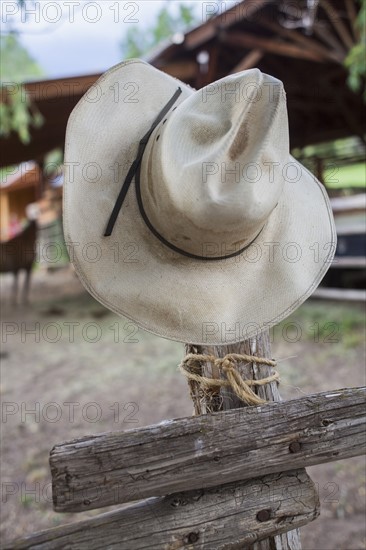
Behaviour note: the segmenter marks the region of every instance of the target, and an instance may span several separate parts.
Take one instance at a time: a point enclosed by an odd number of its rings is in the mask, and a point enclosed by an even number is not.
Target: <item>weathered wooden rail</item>
[[[123,502],[146,499],[136,504],[74,524],[57,527],[19,540],[4,548],[10,549],[84,549],[157,550],[163,548],[174,550],[185,548],[207,550],[230,550],[242,548],[255,548],[274,537],[278,540],[285,536],[287,545],[292,532],[297,537],[297,528],[316,518],[319,513],[319,499],[313,483],[302,467],[363,454],[366,448],[366,414],[365,407],[366,387],[320,393],[293,400],[175,420],[146,428],[82,438],[54,447],[50,456],[55,507],[59,511],[81,511]]]
[[[122,432],[108,433],[78,439],[53,447],[50,457],[55,511],[70,512],[81,511],[156,496],[232,482],[360,455],[366,450],[366,388],[355,388],[316,394],[284,402],[272,402],[259,407],[250,407],[170,421],[158,425]]]
[[[225,485],[220,487],[182,493],[160,498],[152,498],[124,509],[74,524],[58,527],[22,540],[8,548],[15,550],[27,549],[52,550],[71,548],[82,550],[101,548],[128,550],[152,550],[190,548],[213,550],[241,548],[258,540],[299,527],[316,518],[319,513],[319,500],[314,484],[305,472],[299,477],[296,472],[289,472],[284,475],[270,475],[259,479]]]

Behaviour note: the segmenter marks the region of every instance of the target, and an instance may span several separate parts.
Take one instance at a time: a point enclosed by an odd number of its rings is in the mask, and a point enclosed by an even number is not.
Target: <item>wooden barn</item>
[[[313,158],[311,169],[320,181],[324,181],[325,162],[341,162],[345,165],[364,160],[365,130],[360,116],[364,108],[362,92],[356,93],[347,85],[348,72],[344,65],[347,55],[360,38],[355,22],[359,11],[359,3],[355,0],[317,0],[310,2],[304,0],[276,2],[272,0],[244,0],[227,9],[226,2],[208,2],[202,4],[202,24],[184,33],[176,34],[146,59],[158,68],[198,89],[232,73],[255,67],[283,81],[287,96],[291,150],[301,160],[303,147],[355,136],[359,142],[358,157],[340,158],[338,154],[331,158]],[[63,148],[67,121],[72,109],[87,90],[91,88],[100,74],[27,83],[25,89],[45,120],[42,126],[31,130],[31,142],[23,145],[15,133],[2,142],[0,168],[32,159],[36,159],[42,169],[46,153],[57,147]],[[1,100],[7,102],[7,90],[3,88]]]
[[[364,130],[360,116],[364,106],[361,93],[354,93],[347,84],[348,73],[343,63],[348,53],[359,38],[354,26],[359,7],[357,0],[321,0],[310,3],[304,0],[277,2],[270,0],[243,0],[225,12],[226,3],[214,2],[203,3],[202,24],[183,34],[175,35],[155,53],[146,58],[150,63],[196,88],[206,85],[228,74],[255,67],[282,80],[286,89],[289,115],[291,148],[297,148],[350,136],[358,136],[364,143]],[[101,74],[26,83],[25,89],[45,119],[45,123],[39,128],[31,129],[31,143],[24,145],[15,133],[2,142],[0,168],[35,158],[41,163],[48,152],[57,147],[63,148],[67,121],[71,111],[82,96],[97,80]],[[7,101],[7,89],[2,89],[1,101]]]

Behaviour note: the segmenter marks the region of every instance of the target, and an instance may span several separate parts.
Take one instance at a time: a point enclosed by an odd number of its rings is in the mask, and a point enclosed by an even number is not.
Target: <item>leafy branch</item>
[[[147,29],[142,29],[136,25],[130,27],[127,32],[126,37],[121,43],[122,51],[125,59],[140,57],[153,49],[157,45],[166,39],[178,32],[183,32],[189,26],[196,22],[196,18],[193,6],[189,6],[182,4],[178,5],[179,14],[175,17],[171,11],[171,5],[169,2],[168,5],[162,7],[158,13],[156,21],[154,25]]]
[[[355,92],[359,92],[362,88],[365,82],[366,76],[366,0],[360,0],[360,9],[355,22],[355,29],[357,34],[359,34],[360,38],[359,42],[350,50],[344,62],[345,66],[348,70],[349,74],[347,82],[350,88]],[[364,98],[366,102],[366,89],[364,89]]]
[[[1,66],[0,74],[1,94],[2,100],[0,103],[0,138],[6,138],[13,132],[17,133],[21,142],[25,144],[29,143],[30,139],[30,127],[40,127],[43,122],[43,117],[31,100],[23,85],[21,84],[24,80],[41,77],[43,73],[39,66],[20,43],[16,34],[5,35],[0,37],[0,44]]]
[[[0,102],[0,138],[8,137],[13,131],[17,133],[21,142],[27,145],[30,141],[30,128],[33,127],[37,128],[41,126],[44,120],[42,115],[32,103],[24,87],[19,84],[13,92],[8,94],[8,102]]]

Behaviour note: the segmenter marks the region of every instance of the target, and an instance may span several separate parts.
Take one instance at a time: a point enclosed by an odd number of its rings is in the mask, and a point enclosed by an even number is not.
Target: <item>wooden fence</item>
[[[180,548],[219,550],[249,547],[262,540],[292,531],[319,516],[319,499],[314,485],[303,467],[364,454],[366,448],[365,387],[316,394],[285,402],[280,402],[169,421],[150,427],[85,437],[55,446],[50,456],[55,511],[76,512],[139,500],[135,504],[74,524],[57,527],[19,540],[6,548],[69,549],[163,549],[176,550]]]

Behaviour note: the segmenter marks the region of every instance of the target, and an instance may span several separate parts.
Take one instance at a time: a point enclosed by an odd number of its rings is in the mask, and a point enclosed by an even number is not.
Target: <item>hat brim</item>
[[[284,319],[312,294],[328,269],[335,251],[336,235],[330,204],[324,186],[289,154],[296,178],[286,180],[281,197],[264,228],[252,244],[240,256],[218,261],[195,260],[170,250],[151,233],[140,215],[133,181],[110,238],[103,236],[106,224],[125,176],[136,155],[138,143],[160,110],[165,105],[179,85],[183,90],[181,100],[195,92],[187,86],[142,62],[133,60],[116,66],[101,77],[95,87],[96,95],[83,97],[71,115],[67,130],[65,158],[67,165],[64,194],[64,230],[72,261],[84,286],[100,302],[115,313],[125,316],[141,328],[162,337],[182,342],[217,345],[234,343],[254,336]],[[135,97],[122,98],[116,99],[116,88],[127,94],[135,90]]]

